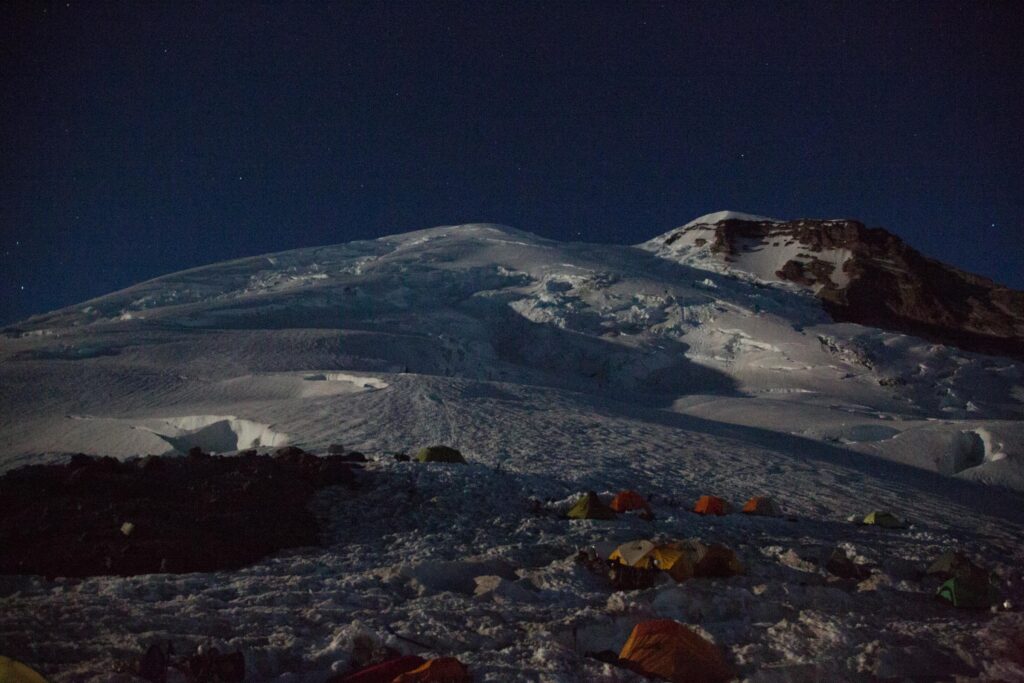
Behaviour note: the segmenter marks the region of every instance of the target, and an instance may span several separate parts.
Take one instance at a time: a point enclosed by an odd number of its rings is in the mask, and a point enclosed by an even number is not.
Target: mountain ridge
[[[727,271],[743,273],[778,283],[792,283],[813,292],[836,322],[850,322],[910,334],[941,343],[985,354],[1024,358],[1024,294],[984,277],[954,267],[924,255],[884,228],[869,228],[859,221],[844,219],[800,219],[788,221],[724,212],[705,216],[639,245],[664,257],[693,265],[720,264]],[[780,254],[769,269],[756,254],[764,250]]]

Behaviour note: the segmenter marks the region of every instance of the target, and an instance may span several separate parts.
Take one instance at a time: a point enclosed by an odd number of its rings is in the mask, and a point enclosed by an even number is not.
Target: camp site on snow
[[[0,614],[0,651],[10,676],[39,676],[56,683],[149,680],[341,681],[354,680],[592,681],[604,683],[728,676],[738,680],[1024,680],[1024,543],[1024,421],[1024,363],[870,323],[888,302],[922,306],[937,322],[943,308],[900,269],[931,262],[886,234],[851,221],[781,220],[729,211],[711,213],[633,246],[562,242],[499,224],[465,224],[237,259],[170,274],[0,330]],[[1004,331],[1017,295],[975,279],[954,299]],[[868,298],[853,283],[859,276],[891,284],[890,297]],[[859,321],[830,318],[829,310],[866,316]]]
[[[161,553],[159,571],[190,572],[196,564],[187,558],[195,549],[172,544],[173,529],[157,527],[140,499],[125,499],[123,491],[159,488],[171,497],[183,495],[175,486],[211,491],[212,499],[236,494],[212,488],[217,477],[234,476],[257,511],[292,484],[283,479],[263,493],[239,475],[249,473],[268,482],[295,474],[313,496],[320,487],[343,487],[357,504],[361,496],[387,493],[392,478],[418,489],[427,474],[441,482],[471,482],[453,475],[478,466],[458,449],[441,445],[425,446],[404,462],[385,454],[365,456],[334,444],[325,460],[294,446],[279,448],[270,456],[251,451],[227,458],[192,449],[186,457],[140,459],[126,464],[81,456],[61,465],[33,466],[0,477],[0,494],[18,489],[18,530],[7,524],[0,526],[0,537],[22,552],[22,558],[0,565],[5,574],[43,572],[50,576],[96,576],[154,571],[145,554]],[[559,518],[580,526],[574,538],[594,541],[575,548],[567,537],[562,550],[573,558],[563,571],[582,571],[604,595],[649,594],[657,601],[686,599],[673,586],[714,593],[767,581],[760,590],[767,590],[780,567],[798,570],[821,584],[852,590],[884,575],[885,557],[869,562],[842,548],[823,548],[819,559],[791,551],[775,557],[750,547],[744,538],[757,528],[777,534],[809,522],[785,513],[772,495],[752,494],[736,516],[731,501],[703,493],[693,501],[644,495],[642,481],[636,487],[601,493],[592,490],[558,501],[529,505],[494,489],[500,500],[477,502],[495,513],[559,525]],[[580,626],[575,626],[577,655],[616,681],[614,671],[667,681],[727,681],[735,676],[733,656],[697,625],[671,619],[641,621],[609,613],[609,633],[629,634],[618,645],[602,637],[580,637]],[[463,682],[475,681],[473,669],[428,636],[368,633],[361,626],[348,641],[349,664],[328,678],[333,683]],[[259,662],[250,663],[245,649],[176,646],[169,640],[148,645],[114,663],[111,669],[154,682],[171,680],[239,682],[257,677]],[[932,592],[936,606],[973,612],[1000,607],[1009,586],[965,553],[951,548],[916,570],[911,579]],[[92,547],[69,545],[64,566],[57,555],[43,561],[38,548],[55,543],[52,527],[32,526],[42,506],[84,505],[115,490],[127,502],[109,518],[125,520],[106,540],[87,531],[80,536]],[[498,604],[543,604],[541,585],[531,578],[535,569],[498,563],[491,570],[495,576],[467,574],[478,598]],[[28,664],[0,656],[0,682],[37,683],[46,679]],[[877,527],[899,533],[909,525],[884,509],[850,517],[858,526]],[[419,579],[460,590],[445,573],[463,571],[453,564]],[[183,525],[207,524],[214,509],[176,520]],[[314,535],[302,543],[313,543],[322,531],[313,517],[303,522]],[[727,521],[692,527],[691,520],[703,517]],[[699,537],[673,536],[673,528],[699,531]],[[233,546],[228,540],[203,540],[208,546]],[[455,487],[446,496],[478,495]],[[217,561],[236,568],[240,560],[226,558]],[[88,560],[102,547],[107,559]],[[742,555],[729,546],[733,542],[746,549]],[[435,511],[442,525],[446,506]],[[241,561],[248,564],[260,560],[255,554]],[[269,544],[260,553],[276,552]],[[120,549],[109,543],[120,537]]]

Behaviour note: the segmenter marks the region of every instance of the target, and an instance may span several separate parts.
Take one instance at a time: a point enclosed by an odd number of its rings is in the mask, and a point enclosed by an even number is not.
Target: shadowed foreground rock
[[[306,506],[316,489],[339,484],[356,487],[351,465],[334,456],[320,457],[298,451],[276,457],[247,454],[231,457],[212,456],[194,450],[188,457],[150,457],[126,463],[107,457],[74,456],[67,465],[27,465],[0,478],[0,573],[79,577],[99,575],[128,575],[163,572],[179,573],[240,568],[283,548],[313,545],[318,542],[318,524]]]

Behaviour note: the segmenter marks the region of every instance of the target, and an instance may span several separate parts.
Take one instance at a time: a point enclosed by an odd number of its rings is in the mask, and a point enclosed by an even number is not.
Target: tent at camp
[[[638,540],[620,545],[609,555],[608,559],[626,566],[642,570],[660,570],[666,572],[677,581],[682,581],[693,576],[693,553],[687,552],[687,547],[684,542],[676,542],[657,544],[647,540]]]
[[[714,496],[706,495],[702,495],[697,502],[694,508],[694,512],[705,515],[727,515],[731,510],[731,506],[724,500]]]
[[[892,513],[885,511],[873,511],[863,518],[862,524],[867,525],[875,525],[887,528],[899,528],[905,525]]]
[[[719,648],[692,630],[675,621],[664,619],[642,622],[636,625],[619,655],[619,664],[642,675],[676,683],[715,682],[731,680],[732,672]]]
[[[465,463],[466,462],[460,451],[450,447],[438,445],[421,448],[413,459],[419,462]]]
[[[735,552],[726,546],[714,543],[704,547],[703,553],[698,555],[694,565],[694,577],[726,577],[738,575],[743,573],[743,566]]]
[[[653,552],[654,563],[658,568],[671,576],[678,583],[694,576],[696,564],[706,547],[695,541],[683,541],[681,542],[671,542],[658,545]]]
[[[933,561],[926,570],[926,574],[945,580],[956,577],[968,580],[978,577],[984,576],[987,582],[987,571],[975,564],[965,555],[951,550],[945,552]]]
[[[630,541],[619,546],[607,557],[613,564],[610,568],[608,574],[614,589],[622,591],[643,589],[653,586],[658,570],[654,562],[653,552],[656,546],[650,541],[646,540]]]
[[[958,608],[973,609],[986,609],[996,600],[996,592],[986,576],[979,575],[968,579],[958,577],[954,577],[948,580],[940,586],[936,594],[938,598],[946,601]]]
[[[616,512],[607,505],[601,501],[595,492],[590,491],[578,500],[568,512],[567,516],[572,519],[588,519],[611,520],[616,518]]]
[[[658,569],[668,574],[678,582],[694,577],[725,577],[743,574],[743,567],[735,553],[724,545],[716,544],[707,545],[695,539],[687,539],[682,541],[674,541],[657,544],[647,540],[634,541],[621,545],[612,552],[608,559],[633,568],[642,569]]]
[[[656,547],[654,543],[648,540],[638,540],[622,544],[615,549],[609,556],[609,560],[616,561],[624,565],[639,568],[651,568],[653,565],[653,559],[652,554]]]
[[[419,667],[395,677],[392,683],[472,683],[467,667],[454,657],[443,657],[429,660]]]
[[[26,665],[16,660],[4,656],[0,656],[0,683],[46,683],[46,680],[38,673]]]
[[[339,679],[332,679],[333,683],[391,683],[396,677],[420,667],[427,661],[417,655],[408,655],[388,660],[346,675]]]
[[[611,502],[610,507],[617,512],[625,512],[635,510],[639,510],[650,511],[650,506],[646,499],[637,492],[630,490],[625,490],[618,493]]]
[[[742,512],[748,514],[764,516],[779,516],[781,512],[777,504],[771,498],[763,496],[754,496],[749,499],[742,508]]]

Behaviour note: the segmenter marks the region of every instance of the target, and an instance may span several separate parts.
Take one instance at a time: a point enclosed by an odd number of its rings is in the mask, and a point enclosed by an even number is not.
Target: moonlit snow
[[[759,681],[862,680],[905,677],[1024,680],[1022,594],[1024,555],[1024,365],[876,329],[830,322],[810,292],[761,278],[782,255],[729,269],[653,241],[634,247],[555,242],[503,226],[465,225],[249,258],[183,271],[26,321],[0,339],[0,469],[63,459],[76,451],[128,458],[195,447],[221,452],[294,444],[321,454],[334,442],[369,455],[360,492],[326,488],[314,504],[325,525],[324,547],[288,551],[236,572],[74,580],[0,576],[0,653],[31,663],[53,680],[114,680],[115,667],[157,640],[243,650],[251,680],[321,681],[350,667],[354,641],[363,637],[405,652],[460,658],[480,681],[625,681],[637,679],[584,653],[621,647],[635,622],[656,616],[689,623],[721,646],[742,678]],[[577,548],[658,536],[721,542],[737,550],[747,570],[746,576],[664,583],[647,590],[617,593],[572,561]],[[938,601],[917,573],[946,548],[963,549],[995,572],[1009,609],[966,613]],[[555,516],[587,489],[609,496],[627,487],[649,498],[657,520],[568,521]],[[752,495],[771,495],[787,517],[702,517],[687,512],[704,492],[740,505]],[[396,462],[391,454],[433,444],[457,446],[470,462],[464,466]],[[872,573],[859,583],[830,577],[819,566],[836,547]],[[895,511],[909,526],[895,530],[850,525],[845,519],[877,509]],[[733,215],[712,214],[689,224],[695,230]]]

